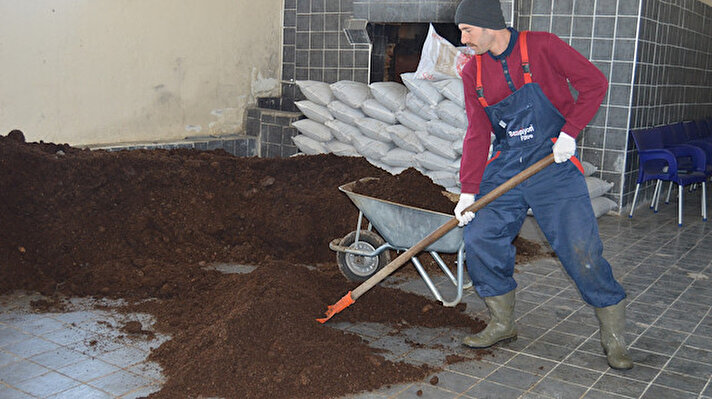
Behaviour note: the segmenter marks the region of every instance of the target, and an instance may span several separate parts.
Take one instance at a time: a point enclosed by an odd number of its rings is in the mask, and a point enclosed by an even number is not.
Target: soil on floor
[[[315,322],[328,307],[358,284],[346,281],[339,273],[328,242],[353,230],[358,210],[336,187],[366,177],[392,177],[362,158],[328,155],[292,157],[285,159],[236,158],[222,151],[169,150],[91,151],[53,143],[26,143],[20,130],[0,137],[0,218],[3,222],[3,238],[0,242],[0,294],[20,289],[56,296],[91,296],[126,299],[136,303],[125,310],[148,312],[157,317],[156,331],[172,335],[172,339],[153,351],[150,357],[160,363],[168,380],[154,398],[217,396],[229,398],[308,398],[333,397],[402,382],[422,380],[432,369],[387,360],[358,336]],[[434,301],[398,290],[377,286],[332,320],[357,322],[370,321],[394,326],[461,327],[476,333],[485,324],[464,314],[464,307],[429,306]],[[252,273],[227,275],[208,269],[219,262],[258,266]],[[444,190],[416,171],[410,171],[414,183],[401,182],[402,188],[419,187],[410,196],[421,195],[424,181],[434,191]],[[146,333],[142,326],[127,326],[128,332]]]

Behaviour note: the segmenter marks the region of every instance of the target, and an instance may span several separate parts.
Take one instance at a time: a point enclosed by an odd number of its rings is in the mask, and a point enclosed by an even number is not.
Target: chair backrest
[[[703,138],[712,136],[712,118],[709,118],[705,119],[701,119],[697,121],[699,132],[701,137]]]
[[[689,120],[691,121],[686,121],[682,123],[685,132],[687,136],[688,140],[692,140],[701,138],[701,130],[698,125],[697,121]]]
[[[659,129],[655,128],[650,129],[643,129],[630,131],[633,138],[637,148],[639,151],[664,148],[662,137],[660,134]]]
[[[662,138],[664,146],[672,146],[676,145],[683,144],[688,141],[688,139],[683,122],[678,122],[673,124],[662,126],[663,130]]]

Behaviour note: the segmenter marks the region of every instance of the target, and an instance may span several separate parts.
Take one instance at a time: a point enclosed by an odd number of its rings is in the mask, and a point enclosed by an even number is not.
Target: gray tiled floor
[[[431,376],[419,383],[398,385],[356,395],[351,398],[655,398],[712,398],[712,224],[700,221],[699,201],[687,196],[684,227],[677,227],[675,204],[665,205],[657,215],[645,208],[637,209],[634,218],[607,216],[598,219],[607,257],[628,294],[628,344],[636,365],[631,371],[615,371],[608,367],[599,345],[597,323],[591,308],[584,304],[556,260],[545,259],[517,267],[518,295],[516,311],[520,333],[519,340],[501,346],[479,360],[447,364],[446,355],[472,353],[458,343],[464,332],[452,329],[417,328],[396,332],[388,326],[370,323],[350,324],[333,320],[330,326],[358,333],[375,347],[386,349],[388,358],[420,364],[425,363],[443,367],[436,384],[430,384]],[[71,313],[29,313],[29,303],[36,295],[16,294],[0,298],[0,398],[131,398],[143,396],[160,389],[162,377],[159,365],[145,361],[150,350],[169,338],[160,336],[148,340],[125,335],[118,330],[128,319],[141,320],[145,328],[153,323],[149,316],[139,314],[127,316],[93,308],[88,300],[75,299]],[[430,296],[421,279],[390,278],[389,285]],[[464,299],[469,313],[486,318],[482,301],[472,290],[467,290]],[[438,285],[444,289],[449,283],[440,277]]]

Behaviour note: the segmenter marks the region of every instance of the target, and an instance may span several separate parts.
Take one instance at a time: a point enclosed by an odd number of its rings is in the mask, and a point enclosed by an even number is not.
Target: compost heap
[[[422,380],[432,369],[388,361],[356,336],[315,322],[325,309],[354,287],[337,272],[328,242],[353,230],[358,211],[337,186],[366,176],[383,177],[391,176],[359,157],[299,156],[286,159],[237,158],[221,151],[205,152],[182,150],[89,151],[50,143],[26,143],[20,130],[0,138],[0,218],[3,222],[3,239],[0,243],[0,294],[20,289],[55,295],[124,298],[136,303],[125,310],[149,312],[157,317],[156,330],[170,335],[172,339],[153,351],[150,358],[160,363],[167,378],[162,390],[150,396],[160,398],[215,396],[230,398],[304,398],[333,397],[401,382]],[[483,328],[483,322],[471,319],[459,308],[432,307],[433,300],[378,285],[335,318],[345,321],[371,321],[400,326],[465,327],[475,332]],[[206,267],[223,261],[258,266],[252,273],[223,275]],[[427,177],[409,171],[414,187],[431,183]],[[402,189],[412,187],[404,180]]]

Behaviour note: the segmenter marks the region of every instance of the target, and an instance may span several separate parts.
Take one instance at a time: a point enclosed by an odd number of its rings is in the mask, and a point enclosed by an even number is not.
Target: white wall
[[[12,129],[22,129],[28,141],[45,141],[72,145],[178,139],[191,135],[233,132],[242,128],[244,105],[254,100],[253,91],[257,86],[263,90],[278,89],[281,59],[282,0],[0,0],[0,134],[5,135]]]

